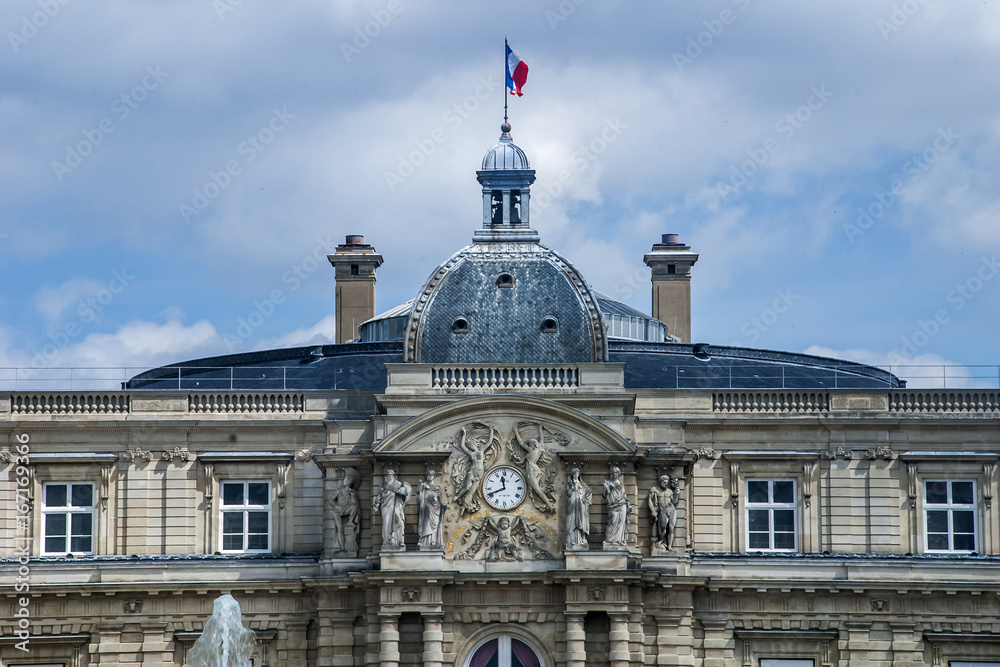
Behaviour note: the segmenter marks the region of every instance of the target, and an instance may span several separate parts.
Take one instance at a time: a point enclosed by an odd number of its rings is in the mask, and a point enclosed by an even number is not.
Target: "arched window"
[[[479,642],[472,650],[464,663],[464,667],[544,667],[544,663],[535,649],[525,642],[507,634],[502,634]]]

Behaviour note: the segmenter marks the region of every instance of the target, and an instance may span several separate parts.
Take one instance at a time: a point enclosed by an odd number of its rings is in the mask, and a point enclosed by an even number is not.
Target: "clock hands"
[[[491,497],[495,494],[500,492],[506,490],[505,474],[502,474],[500,480],[502,486],[499,488],[487,493],[487,497]]]

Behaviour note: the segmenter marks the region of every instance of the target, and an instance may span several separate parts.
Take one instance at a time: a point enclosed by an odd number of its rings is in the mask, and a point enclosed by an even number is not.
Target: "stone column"
[[[585,643],[584,618],[585,614],[582,612],[563,612],[566,619],[566,667],[585,667],[586,663],[586,650]]]
[[[400,655],[398,648],[399,637],[398,620],[398,615],[391,614],[380,616],[381,628],[379,635],[379,663],[380,667],[398,667]]]
[[[281,664],[300,665],[305,665],[307,662],[306,656],[308,647],[307,628],[308,623],[303,621],[286,621],[285,625],[287,632],[287,638],[283,652],[280,643],[278,646],[278,662]]]
[[[318,640],[318,667],[353,667],[355,663],[353,651],[354,647],[354,618],[342,617],[328,617],[320,616],[320,624]]]
[[[141,647],[142,665],[152,667],[159,667],[165,665],[172,665],[174,661],[172,646],[172,633],[167,633],[167,623],[143,623],[143,641]]]
[[[689,667],[694,665],[694,658],[692,650],[692,618],[689,614],[680,617],[663,615],[656,615],[657,627],[657,653],[656,664]]]
[[[611,667],[628,667],[630,662],[629,639],[629,630],[628,623],[630,614],[623,612],[611,612],[609,615],[611,621],[609,638],[610,640],[610,659]]]
[[[422,614],[423,624],[424,622],[423,639],[424,648],[423,655],[423,663],[424,667],[442,667],[443,663],[443,631],[442,627],[443,619],[443,614]]]

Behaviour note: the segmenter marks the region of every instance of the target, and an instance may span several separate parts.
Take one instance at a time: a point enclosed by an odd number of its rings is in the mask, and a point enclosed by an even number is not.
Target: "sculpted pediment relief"
[[[548,559],[565,545],[563,530],[570,462],[597,455],[602,459],[628,459],[636,447],[606,425],[581,412],[550,401],[520,396],[504,397],[489,396],[462,400],[430,411],[407,422],[375,446],[374,453],[389,466],[395,454],[402,461],[413,461],[416,454],[432,454],[441,475],[437,493],[439,524],[421,518],[420,533],[443,531],[442,547],[446,558],[495,561]]]
[[[597,453],[631,455],[635,450],[635,446],[608,426],[584,413],[561,404],[542,399],[523,396],[486,396],[462,400],[438,407],[408,421],[374,446],[375,454],[408,453],[442,453],[452,451],[462,428],[476,422],[486,424],[495,429],[505,449],[519,422],[534,425],[540,424],[545,430],[545,445],[558,443],[557,450],[564,454],[585,453]],[[528,428],[522,424],[521,432]]]

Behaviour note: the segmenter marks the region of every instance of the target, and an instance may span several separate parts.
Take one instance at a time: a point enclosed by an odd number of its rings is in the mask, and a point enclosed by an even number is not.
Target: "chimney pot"
[[[662,244],[669,245],[680,245],[679,239],[679,235],[675,233],[668,234],[662,234]]]
[[[363,235],[346,235],[345,245],[364,245],[365,243]]]

